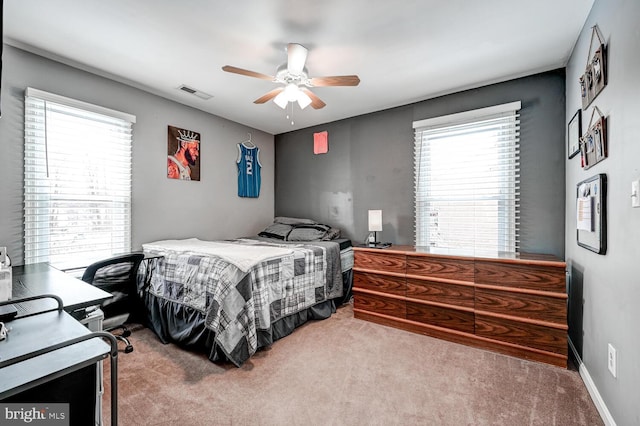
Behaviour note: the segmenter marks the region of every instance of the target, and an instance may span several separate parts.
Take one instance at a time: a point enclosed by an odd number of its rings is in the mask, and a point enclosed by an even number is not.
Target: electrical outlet
[[[617,378],[617,352],[615,348],[609,343],[608,346],[608,368],[610,372],[614,378]]]

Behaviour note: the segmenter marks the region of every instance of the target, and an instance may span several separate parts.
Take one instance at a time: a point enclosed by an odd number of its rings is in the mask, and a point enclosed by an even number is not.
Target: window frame
[[[72,269],[85,266],[92,261],[131,250],[132,155],[134,115],[28,87],[25,91],[24,206],[24,264],[48,262],[61,269]],[[85,228],[75,233],[66,231],[64,235],[77,236],[85,232],[89,234],[74,249],[74,243],[60,243],[59,254],[52,254],[54,235],[61,236],[59,227],[57,235],[52,224],[54,218],[69,225],[69,217],[81,218],[75,220]],[[82,154],[101,158],[92,164],[98,164],[106,170],[103,176],[88,179],[80,173],[73,175],[74,170],[93,170],[90,166],[69,162],[68,173],[59,172],[67,167],[60,167],[61,162],[56,156],[74,156],[74,150],[81,150]],[[94,137],[83,137],[83,141],[94,142],[95,152],[83,152],[92,148],[85,143],[71,148],[69,142],[65,143],[61,134],[62,123],[69,126],[64,129],[66,135],[90,135]],[[98,236],[111,235],[111,240],[100,249],[96,246],[91,247],[95,250],[80,249],[79,245]],[[70,209],[66,215],[56,211],[56,207]],[[87,225],[97,217],[102,221],[98,224]],[[109,155],[100,155],[99,149],[108,150]],[[91,187],[92,193],[86,192],[89,185],[96,185]],[[112,236],[114,229],[118,229],[117,237]],[[91,125],[91,134],[85,131]],[[75,203],[75,207],[70,207],[70,203]]]
[[[414,180],[415,236],[414,245],[421,247],[427,247],[431,250],[442,249],[457,249],[462,251],[483,252],[518,253],[519,249],[519,112],[521,108],[521,101],[508,103],[421,120],[413,121],[414,135]],[[438,229],[430,224],[438,211],[429,211],[429,203],[443,203],[447,196],[430,196],[425,173],[434,168],[430,163],[431,148],[435,149],[439,145],[427,146],[430,140],[453,141],[453,134],[467,132],[460,129],[481,129],[494,127],[508,130],[504,132],[509,137],[504,137],[499,133],[495,136],[496,146],[495,157],[506,158],[505,165],[501,164],[492,174],[509,173],[506,179],[498,177],[493,187],[497,192],[483,197],[471,191],[467,194],[474,199],[469,204],[475,207],[480,200],[497,199],[498,216],[495,221],[501,234],[491,239],[497,244],[488,246],[482,242],[482,237],[473,236],[468,246],[459,247],[460,239],[455,242],[438,242],[431,239],[432,230]],[[483,216],[474,212],[467,216],[469,225],[475,223],[475,218]],[[439,188],[457,188],[453,182],[448,182]],[[480,135],[489,134],[489,131],[480,132],[476,130]],[[452,232],[460,235],[465,232],[459,230]],[[497,124],[502,122],[508,125],[501,127]],[[455,206],[448,209],[462,210]],[[452,200],[453,205],[461,200]],[[502,190],[502,195],[498,195],[498,189]]]

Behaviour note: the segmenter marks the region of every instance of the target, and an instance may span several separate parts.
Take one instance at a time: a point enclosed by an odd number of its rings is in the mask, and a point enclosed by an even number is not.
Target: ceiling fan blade
[[[236,67],[228,65],[222,66],[222,70],[228,72],[261,79],[270,81],[274,81],[275,78],[272,76]]]
[[[310,84],[315,87],[334,86],[357,86],[360,82],[360,78],[356,75],[348,75],[344,76],[315,77],[310,79]]]
[[[310,105],[315,109],[320,109],[327,105],[318,97],[312,92],[309,90],[305,88],[300,88],[300,90],[306,94],[311,100],[312,101]]]
[[[284,90],[283,86],[278,88],[274,89],[254,101],[255,104],[262,104],[274,98],[280,93]]]
[[[288,58],[287,67],[289,73],[296,75],[300,75],[304,69],[308,51],[305,47],[299,44],[293,43],[289,43],[287,49]]]

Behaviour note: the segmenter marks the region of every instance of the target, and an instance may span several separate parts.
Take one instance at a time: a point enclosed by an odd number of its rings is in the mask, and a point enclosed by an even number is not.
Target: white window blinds
[[[24,174],[25,222],[25,263],[48,262],[57,267],[65,269],[85,266],[96,260],[129,251],[131,247],[130,217],[131,213],[131,172],[132,124],[136,122],[134,116],[30,88],[25,91],[25,157]]]
[[[508,104],[414,122],[415,136],[415,242],[416,246],[470,250],[480,253],[517,252],[519,247],[518,235],[519,217],[519,117],[520,101]]]

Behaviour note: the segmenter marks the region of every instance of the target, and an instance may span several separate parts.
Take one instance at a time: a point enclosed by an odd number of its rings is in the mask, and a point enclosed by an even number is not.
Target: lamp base
[[[392,244],[387,242],[383,243],[384,242],[379,242],[375,241],[377,242],[369,242],[367,246],[367,247],[372,248],[387,248],[391,246]]]

